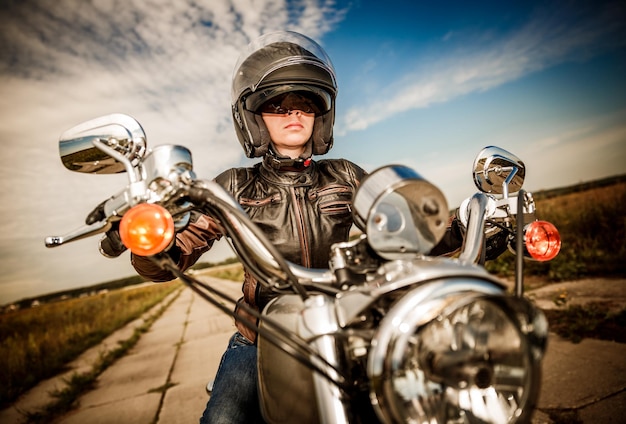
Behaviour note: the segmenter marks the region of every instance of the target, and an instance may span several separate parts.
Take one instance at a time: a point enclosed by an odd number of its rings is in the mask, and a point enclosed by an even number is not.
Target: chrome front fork
[[[340,328],[338,322],[333,299],[324,295],[313,295],[305,300],[305,309],[303,310],[298,331],[303,338],[312,340],[311,345],[327,362],[337,368],[341,366],[340,350],[336,338],[333,334]],[[318,410],[321,423],[330,424],[350,423],[349,402],[343,390],[328,378],[318,373],[314,373],[313,377]],[[338,375],[336,371],[327,365],[322,363],[316,358],[311,358],[320,368],[326,370],[327,374],[335,381],[340,381],[342,377]]]

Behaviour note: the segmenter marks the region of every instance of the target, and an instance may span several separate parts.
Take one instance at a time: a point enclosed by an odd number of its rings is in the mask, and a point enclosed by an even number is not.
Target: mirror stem
[[[502,184],[503,196],[504,199],[508,199],[509,195],[509,185],[518,172],[518,168],[516,167],[505,167],[507,168],[503,168],[503,170],[509,170],[510,168],[510,173]]]
[[[135,169],[132,165],[131,161],[126,158],[126,157],[115,150],[108,146],[99,139],[94,139],[92,143],[93,143],[95,147],[104,152],[108,155],[112,157],[119,162],[123,164],[129,177],[129,182],[132,184],[138,182],[138,177]]]

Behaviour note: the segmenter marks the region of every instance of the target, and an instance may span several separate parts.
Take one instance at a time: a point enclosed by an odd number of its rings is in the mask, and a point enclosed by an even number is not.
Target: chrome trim
[[[459,259],[463,263],[478,263],[483,246],[484,240],[485,217],[489,203],[489,198],[484,193],[477,193],[471,197],[467,209],[467,227]]]

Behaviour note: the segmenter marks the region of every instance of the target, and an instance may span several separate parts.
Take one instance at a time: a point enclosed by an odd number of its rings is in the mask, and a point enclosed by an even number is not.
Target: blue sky
[[[246,43],[261,33],[288,28],[309,35],[325,47],[335,65],[339,82],[335,146],[327,156],[349,158],[370,171],[388,163],[401,163],[411,166],[442,189],[452,208],[474,192],[470,171],[475,154],[486,145],[499,145],[525,160],[528,191],[556,187],[626,173],[626,15],[622,1],[554,1],[430,2],[233,0],[175,1],[142,1],[30,0],[0,4],[0,13],[0,189],[0,304],[34,295],[88,285],[133,274],[126,255],[115,261],[99,256],[96,237],[49,250],[42,245],[45,236],[62,234],[80,225],[91,208],[123,187],[124,177],[73,174],[63,168],[58,157],[58,136],[80,121],[115,112],[131,114],[145,127],[149,146],[171,143],[183,144],[192,150],[197,175],[210,179],[225,168],[249,164],[236,140],[229,112],[229,88],[233,65]],[[213,262],[232,255],[222,244],[204,258]]]

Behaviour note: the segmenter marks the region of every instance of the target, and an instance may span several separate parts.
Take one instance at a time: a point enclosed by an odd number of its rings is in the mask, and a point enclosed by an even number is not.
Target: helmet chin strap
[[[305,151],[299,158],[292,158],[281,156],[276,152],[273,143],[270,143],[267,154],[264,156],[272,168],[279,170],[301,170],[309,167],[312,161],[311,156],[311,140],[307,144]]]

